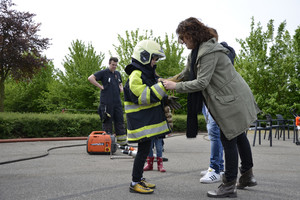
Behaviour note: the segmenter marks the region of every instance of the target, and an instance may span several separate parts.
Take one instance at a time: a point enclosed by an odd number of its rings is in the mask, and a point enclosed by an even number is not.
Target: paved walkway
[[[208,167],[210,151],[210,144],[205,133],[200,135],[195,139],[187,139],[183,134],[176,134],[172,137],[165,139],[165,151],[163,156],[170,160],[164,163],[167,173],[161,173],[157,171],[144,172],[144,176],[150,181],[157,184],[157,188],[153,194],[145,195],[130,193],[128,188],[131,180],[131,174],[133,159],[118,150],[114,156],[126,156],[118,158],[111,159],[109,155],[89,155],[86,151],[85,140],[5,143],[0,143],[0,163],[7,161],[45,154],[47,149],[58,146],[81,145],[65,148],[52,149],[48,156],[40,158],[7,164],[0,165],[0,200],[102,200],[106,199],[113,200],[162,200],[178,200],[211,199],[206,196],[207,191],[217,188],[220,183],[208,184],[199,184],[200,172]],[[269,146],[268,140],[262,140],[262,144],[252,147],[254,162],[254,173],[258,182],[258,186],[243,190],[238,190],[238,199],[273,200],[279,200],[290,199],[295,200],[300,198],[300,146],[295,145],[291,139],[284,140],[275,138],[273,142],[273,147]],[[252,146],[253,132],[247,133]]]

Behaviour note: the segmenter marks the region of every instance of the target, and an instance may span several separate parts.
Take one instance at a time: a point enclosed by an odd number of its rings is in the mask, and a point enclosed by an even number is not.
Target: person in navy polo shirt
[[[103,131],[110,134],[113,134],[113,125],[114,123],[115,134],[116,132],[117,143],[121,145],[127,145],[127,136],[124,124],[123,110],[121,101],[120,94],[123,90],[122,79],[120,73],[116,70],[118,63],[118,58],[112,56],[109,60],[109,67],[103,70],[97,72],[89,76],[88,79],[91,83],[100,89],[100,104],[98,108],[98,113],[99,113],[102,124]],[[101,81],[102,85],[98,82]]]

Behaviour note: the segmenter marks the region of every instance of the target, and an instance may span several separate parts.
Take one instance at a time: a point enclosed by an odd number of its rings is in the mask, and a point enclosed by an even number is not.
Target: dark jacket
[[[225,42],[221,42],[220,44],[224,47],[228,49],[229,51],[229,53],[227,55],[230,59],[233,65],[234,65],[234,59],[236,56],[235,50],[231,47]]]
[[[133,62],[127,66],[126,65],[125,71],[129,76],[129,77],[124,87],[124,102],[125,110],[127,121],[127,136],[128,142],[140,142],[148,139],[152,137],[162,137],[166,134],[170,133],[170,129],[167,123],[164,113],[162,102],[163,97],[166,95],[166,91],[164,87],[161,82],[157,83],[157,78],[158,78],[155,74],[155,67],[153,68],[149,65],[143,65],[134,59]]]

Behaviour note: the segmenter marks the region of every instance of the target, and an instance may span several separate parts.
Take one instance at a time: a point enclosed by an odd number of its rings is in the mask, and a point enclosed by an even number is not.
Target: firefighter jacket
[[[170,133],[171,130],[166,120],[164,112],[162,103],[162,99],[166,96],[166,90],[161,82],[157,82],[157,78],[158,78],[155,74],[155,70],[156,66],[152,67],[149,65],[151,64],[143,65],[134,59],[133,59],[132,63],[125,67],[125,71],[129,76],[124,88],[124,102],[125,110],[127,121],[127,139],[129,143],[140,142],[147,140],[152,137],[162,137],[166,134]]]
[[[196,62],[194,66],[194,70],[196,75],[196,79],[191,81],[188,80],[191,60],[191,55],[189,55],[187,64],[185,69],[178,75],[179,79],[184,81],[176,84],[176,92],[180,93],[184,93],[202,91],[208,109],[211,114],[228,140],[231,140],[247,130],[251,123],[252,123],[257,119],[257,115],[260,111],[256,103],[251,90],[248,85],[238,72],[236,71],[227,55],[230,51],[221,45],[213,38],[203,43],[199,47]]]

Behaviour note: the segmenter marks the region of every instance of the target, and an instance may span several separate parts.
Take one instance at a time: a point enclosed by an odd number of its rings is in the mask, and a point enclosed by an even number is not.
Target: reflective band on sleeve
[[[146,87],[143,91],[140,97],[141,98],[141,102],[140,100],[141,104],[149,104],[147,100],[148,94],[147,96],[148,92],[150,92],[148,87]],[[150,98],[149,101],[150,103]]]
[[[161,87],[162,86],[163,88],[162,84],[156,84],[151,87],[153,91],[160,100],[161,100],[166,93],[165,92]]]

